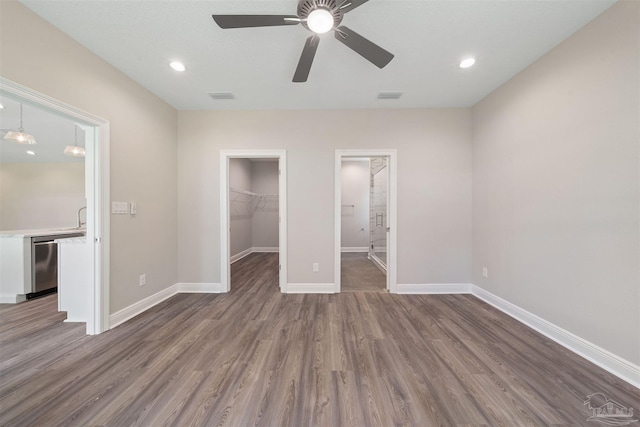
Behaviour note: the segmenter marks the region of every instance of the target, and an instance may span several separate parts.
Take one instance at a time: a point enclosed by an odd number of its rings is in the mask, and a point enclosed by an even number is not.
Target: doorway
[[[384,291],[395,292],[396,286],[396,182],[396,150],[336,150],[335,203],[335,263],[336,267],[335,276],[336,290],[340,292],[349,291]]]
[[[281,292],[286,292],[286,195],[286,150],[222,150],[220,156],[220,168],[221,174],[220,185],[221,201],[220,206],[221,230],[221,288],[226,292],[231,291],[231,264],[255,253],[278,252],[278,284]]]
[[[86,305],[86,334],[99,334],[109,329],[109,122],[0,76],[0,94],[17,101],[74,121],[84,133],[84,143],[86,152],[85,166],[86,223],[87,275],[90,284],[87,288]]]

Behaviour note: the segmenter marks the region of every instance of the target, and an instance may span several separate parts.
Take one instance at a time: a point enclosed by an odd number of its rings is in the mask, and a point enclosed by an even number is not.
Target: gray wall
[[[370,193],[370,164],[368,160],[359,160],[357,161],[343,161],[341,173],[341,192],[342,204],[347,206],[342,206],[341,227],[341,246],[344,248],[368,248],[370,240],[370,209],[369,205]]]
[[[229,197],[230,205],[229,203],[230,233],[229,239],[230,247],[230,255],[233,256],[251,248],[252,244],[252,197],[234,192],[230,192]],[[229,186],[239,190],[251,191],[251,161],[247,159],[229,159]]]
[[[636,364],[640,363],[640,253],[639,210],[640,202],[639,147],[640,135],[638,2],[621,1],[473,108],[473,283],[547,320]],[[489,268],[489,279],[480,277],[483,265]]]
[[[402,110],[235,111],[183,111],[178,113],[178,176],[179,282],[220,283],[219,224],[219,152],[224,149],[286,149],[288,166],[288,279],[290,283],[334,283],[334,168],[335,150],[349,148],[398,149],[398,284],[446,283],[470,283],[471,269],[471,114],[469,109],[409,109]],[[311,271],[314,261],[321,265],[318,274]]]
[[[111,235],[110,308],[112,313],[177,283],[177,185],[176,141],[177,135],[176,110],[17,2],[9,0],[0,2],[0,72],[2,76],[110,121],[110,135],[111,171],[110,192],[112,201],[137,201],[138,212],[137,216],[119,215],[111,216]],[[138,287],[138,275],[147,274],[146,286]],[[184,208],[200,208],[198,204]]]
[[[75,227],[77,223],[77,210],[85,205],[85,163],[57,163],[0,163],[0,230],[18,230]],[[83,212],[82,219],[86,218]]]
[[[257,248],[278,248],[279,244],[279,224],[278,201],[278,197],[266,197],[261,203],[260,208],[254,211],[252,218],[252,247]],[[255,193],[268,195],[279,194],[278,160],[272,161],[251,161],[251,191]]]

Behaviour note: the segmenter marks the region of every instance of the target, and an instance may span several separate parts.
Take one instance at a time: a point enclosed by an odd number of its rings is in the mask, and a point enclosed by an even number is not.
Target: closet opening
[[[336,156],[336,290],[343,292],[355,291],[368,292],[383,292],[395,290],[395,214],[396,210],[395,185],[396,180],[395,163],[395,150],[337,150]]]
[[[248,290],[254,286],[278,286],[284,293],[286,282],[286,239],[285,235],[286,191],[284,172],[284,153],[268,151],[253,152],[249,151],[222,152],[221,207],[221,265],[223,290],[237,289],[240,285]]]

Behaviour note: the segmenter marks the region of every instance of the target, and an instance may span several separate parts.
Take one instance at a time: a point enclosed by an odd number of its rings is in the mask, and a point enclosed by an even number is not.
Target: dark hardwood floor
[[[386,275],[367,258],[368,253],[341,253],[341,292],[351,292],[355,291],[366,292],[386,292]]]
[[[60,315],[46,309],[55,299],[44,299],[0,309],[0,426],[296,426],[450,426],[599,425],[586,420],[592,414],[583,403],[588,395],[599,392],[640,412],[640,391],[469,295],[402,295],[354,292],[331,295],[280,295],[277,282],[277,254],[254,254],[232,265],[232,292],[220,295],[178,294],[122,325],[99,336],[84,336],[84,324],[62,324]]]

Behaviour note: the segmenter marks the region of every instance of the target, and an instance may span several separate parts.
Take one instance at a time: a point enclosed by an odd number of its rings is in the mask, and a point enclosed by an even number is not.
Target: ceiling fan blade
[[[360,6],[370,0],[345,0],[339,7],[340,11],[341,9],[343,13],[346,13]]]
[[[340,26],[335,31],[335,38],[380,68],[384,68],[394,57],[394,55],[387,51],[345,26]]]
[[[294,75],[293,82],[306,82],[320,41],[320,37],[316,35],[312,35],[307,39],[298,64],[296,71]]]
[[[300,18],[294,15],[212,15],[215,22],[223,29],[240,28],[275,26],[296,25],[300,23]]]

